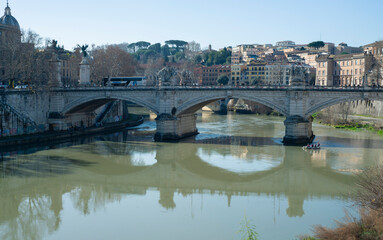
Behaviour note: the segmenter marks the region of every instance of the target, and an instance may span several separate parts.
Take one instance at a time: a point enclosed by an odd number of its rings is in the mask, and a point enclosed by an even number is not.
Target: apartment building
[[[231,84],[234,85],[245,85],[264,84],[266,78],[265,77],[265,67],[266,63],[260,61],[252,60],[248,63],[236,64],[231,65]]]
[[[231,74],[231,65],[214,65],[212,66],[202,66],[201,69],[202,75],[200,81],[200,85],[217,85],[217,80],[219,76],[224,75],[228,76],[230,80]]]
[[[362,86],[366,72],[367,72],[366,63],[371,57],[371,55],[365,54],[345,54],[341,55],[321,55],[316,59],[317,63],[316,76],[316,85],[323,86]]]
[[[246,64],[232,64],[231,67],[231,85],[235,86],[236,85],[241,85],[242,81],[243,83],[245,79],[246,66],[247,68]]]
[[[246,67],[245,80],[243,85],[249,85],[260,84],[264,84],[266,78],[265,77],[265,68],[266,64],[265,62],[257,61],[251,61],[250,63],[246,65]]]

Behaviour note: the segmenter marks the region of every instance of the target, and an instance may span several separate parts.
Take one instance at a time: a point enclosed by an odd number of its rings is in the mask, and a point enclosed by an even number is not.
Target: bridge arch
[[[383,99],[378,97],[368,97],[368,98],[361,96],[357,96],[353,97],[345,96],[347,97],[332,98],[314,105],[309,108],[305,115],[306,118],[310,117],[313,114],[328,107],[343,103],[355,101],[366,100],[383,101]]]
[[[227,97],[234,98],[239,98],[250,101],[262,104],[275,110],[285,116],[288,116],[288,112],[285,104],[281,104],[275,103],[270,99],[265,98],[267,97],[260,97],[248,95],[238,94],[231,94],[229,95],[225,93],[219,93],[214,95],[206,96],[202,97],[198,96],[189,100],[177,107],[176,115],[188,114],[193,113],[210,103],[223,99]]]
[[[86,97],[75,100],[71,102],[70,102],[64,106],[61,112],[64,116],[66,114],[78,112],[86,110],[93,111],[102,106],[110,102],[118,100],[128,101],[149,109],[150,110],[154,112],[156,114],[158,114],[158,110],[155,104],[153,104],[147,101],[143,101],[142,99],[132,98],[134,97],[124,96],[112,95],[110,96],[98,96]]]

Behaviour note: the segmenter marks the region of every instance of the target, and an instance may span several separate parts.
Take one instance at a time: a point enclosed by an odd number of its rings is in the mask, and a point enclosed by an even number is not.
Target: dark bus
[[[133,77],[115,77],[103,78],[103,86],[144,86],[146,78],[141,76],[135,76]]]

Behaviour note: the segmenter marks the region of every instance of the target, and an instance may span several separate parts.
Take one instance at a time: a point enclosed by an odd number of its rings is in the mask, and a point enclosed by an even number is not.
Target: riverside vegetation
[[[352,103],[343,103],[325,109],[321,111],[316,113],[312,116],[317,122],[337,128],[350,130],[355,131],[367,130],[372,131],[378,134],[383,137],[383,120],[378,122],[376,121],[368,121],[356,119],[350,119],[351,107]],[[377,120],[382,118],[372,116],[362,115],[352,115],[359,117],[370,117]]]
[[[379,240],[383,239],[383,167],[374,167],[376,168],[371,168],[358,175],[358,179],[357,183],[358,189],[351,197],[354,202],[354,206],[359,207],[359,218],[354,217],[349,213],[347,211],[343,221],[336,221],[336,228],[332,229],[319,225],[314,227],[314,236],[305,236],[300,239],[307,240]]]

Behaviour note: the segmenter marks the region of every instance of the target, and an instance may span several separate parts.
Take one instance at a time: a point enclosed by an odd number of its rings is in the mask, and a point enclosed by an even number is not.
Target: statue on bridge
[[[186,69],[185,69],[181,71],[178,71],[179,85],[191,85],[193,81],[193,73],[190,71]]]
[[[290,75],[292,80],[291,83],[292,86],[303,86],[307,85],[309,77],[309,73],[306,68],[299,66],[293,66],[291,70]]]
[[[80,48],[83,55],[83,58],[86,58],[88,56],[88,52],[87,51],[88,45],[81,45],[83,46],[77,45],[78,48]]]
[[[178,71],[177,70],[175,67],[165,67],[161,69],[157,74],[159,81],[159,85],[162,86],[168,86],[175,85],[176,83],[176,81],[175,76],[176,76]]]

